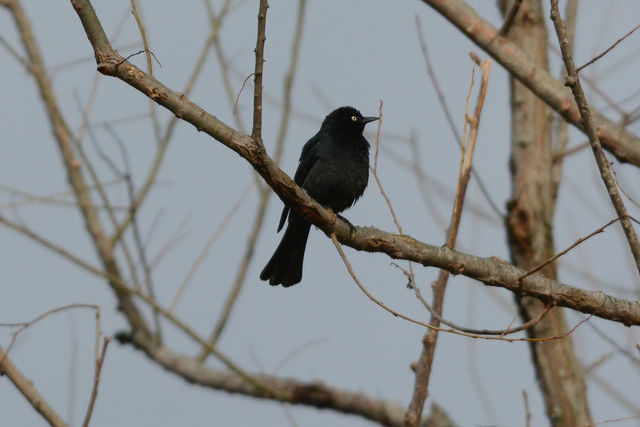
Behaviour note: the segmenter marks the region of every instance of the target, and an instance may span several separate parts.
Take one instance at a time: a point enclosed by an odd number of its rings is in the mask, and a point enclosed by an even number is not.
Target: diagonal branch
[[[463,0],[422,0],[436,10],[460,30],[464,34],[501,64],[504,68],[565,119],[586,133],[587,131],[580,119],[580,113],[572,97],[564,87],[562,82],[552,77],[549,72],[537,65],[526,53],[510,40],[499,35],[498,31],[488,22],[481,17]],[[593,120],[598,130],[598,134],[604,148],[616,156],[619,161],[640,165],[640,138],[615,123],[594,109],[592,109]]]
[[[229,372],[211,368],[193,359],[175,354],[168,348],[154,345],[148,340],[134,338],[133,344],[145,352],[147,356],[169,371],[176,373],[191,383],[262,399],[270,399],[286,403],[311,406],[321,409],[328,408],[347,414],[357,415],[386,426],[402,426],[404,408],[396,402],[371,397],[365,394],[334,387],[318,382],[303,383],[295,380],[265,375],[251,375],[255,380],[275,391],[273,395],[269,396],[247,383],[239,380],[237,376]],[[422,425],[428,425],[425,419]]]
[[[34,385],[34,382],[23,376],[21,372],[16,367],[6,355],[4,351],[0,347],[0,374],[6,375],[9,379],[30,403],[37,412],[41,414],[44,419],[52,426],[57,427],[68,427],[68,425],[47,402],[37,390]]]

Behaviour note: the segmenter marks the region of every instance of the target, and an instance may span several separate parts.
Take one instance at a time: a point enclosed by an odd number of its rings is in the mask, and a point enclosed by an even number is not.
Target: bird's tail
[[[285,287],[291,286],[300,282],[302,277],[303,262],[307,239],[310,229],[310,224],[297,215],[293,214],[290,220],[280,243],[271,258],[262,271],[260,275],[260,280],[268,280],[270,285],[274,286],[281,284]]]

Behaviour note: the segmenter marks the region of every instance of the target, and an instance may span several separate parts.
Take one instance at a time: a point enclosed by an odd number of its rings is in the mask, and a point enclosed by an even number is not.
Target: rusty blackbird
[[[363,117],[356,108],[345,106],[332,111],[324,120],[319,131],[303,146],[294,180],[300,186],[312,197],[322,205],[338,213],[352,206],[363,193],[368,183],[369,167],[369,144],[362,133],[366,124],[378,119],[378,117]],[[271,258],[260,274],[260,280],[268,280],[270,285],[281,285],[288,287],[301,282],[305,248],[311,224],[306,221],[294,210],[285,204],[277,231],[281,230],[288,216],[288,224],[281,241]]]

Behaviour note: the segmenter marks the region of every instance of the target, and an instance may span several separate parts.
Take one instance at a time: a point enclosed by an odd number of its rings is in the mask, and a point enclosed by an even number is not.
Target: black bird
[[[345,106],[332,111],[324,120],[319,131],[303,147],[294,179],[297,184],[306,190],[309,195],[324,206],[338,213],[352,206],[363,193],[368,183],[369,167],[369,143],[362,134],[366,124],[378,119],[378,117],[363,117],[357,109]],[[301,282],[305,248],[311,224],[306,221],[295,211],[285,204],[277,231],[281,230],[288,216],[288,224],[281,241],[271,258],[260,274],[260,280],[268,280],[270,285],[281,285],[288,287]]]

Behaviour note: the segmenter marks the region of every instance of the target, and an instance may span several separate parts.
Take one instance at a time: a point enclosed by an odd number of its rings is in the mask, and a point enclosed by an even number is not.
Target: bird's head
[[[361,135],[366,124],[373,121],[378,120],[378,117],[363,117],[361,113],[355,108],[349,106],[345,106],[337,109],[330,113],[325,119],[322,125],[323,128],[329,130],[349,134]]]

